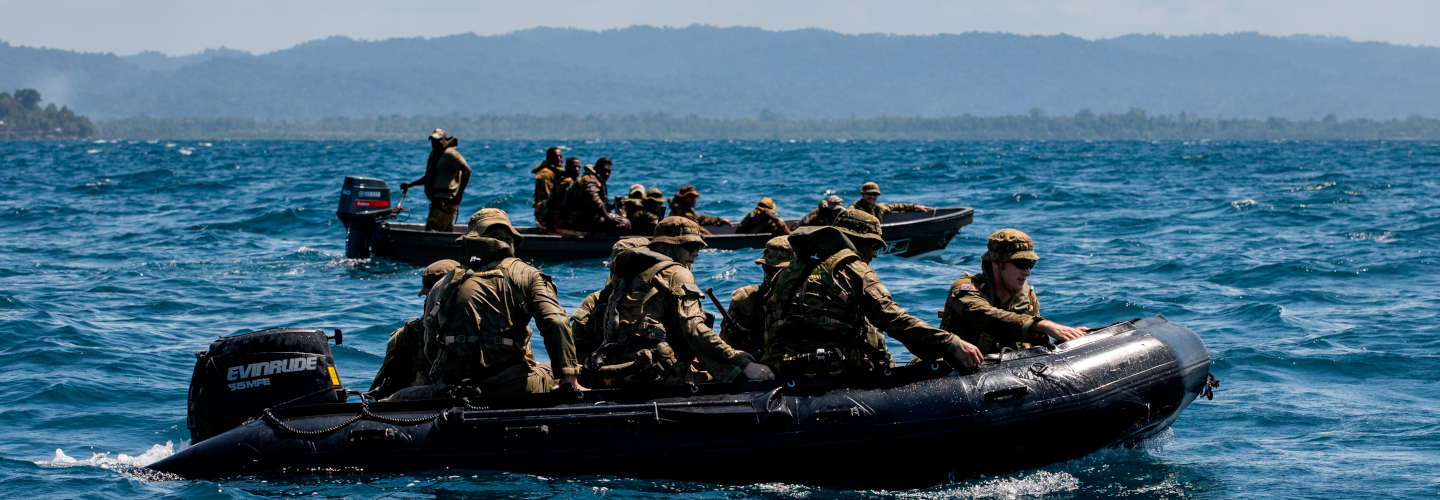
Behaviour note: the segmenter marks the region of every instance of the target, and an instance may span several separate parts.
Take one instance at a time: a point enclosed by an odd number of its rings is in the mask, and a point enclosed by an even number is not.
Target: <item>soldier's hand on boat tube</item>
[[[1061,342],[1069,341],[1083,336],[1089,332],[1088,327],[1081,327],[1077,328],[1058,324],[1048,320],[1042,320],[1031,327]]]
[[[954,354],[956,360],[962,368],[972,368],[980,365],[983,361],[983,355],[979,349],[974,345],[968,342],[961,340],[959,346],[955,349]]]
[[[756,362],[752,362],[745,367],[742,371],[745,376],[750,380],[773,380],[775,376],[774,372],[767,366]]]
[[[562,378],[562,384],[568,386],[577,391],[589,391],[589,389],[581,385],[578,381],[578,377],[575,375],[564,375]]]
[[[918,205],[918,204],[914,207],[918,210],[922,212],[928,212],[935,211],[933,207],[922,205]]]

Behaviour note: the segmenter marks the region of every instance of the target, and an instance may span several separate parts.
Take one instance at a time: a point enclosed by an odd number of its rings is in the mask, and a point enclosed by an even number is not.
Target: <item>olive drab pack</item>
[[[660,278],[662,271],[682,264],[645,249],[631,250],[648,265],[641,272],[623,277],[615,285],[603,312],[604,343],[585,363],[587,371],[592,372],[601,384],[612,385],[630,383],[654,383],[673,373],[678,360],[674,351],[668,344],[667,333],[658,312],[666,297],[661,294],[683,295],[683,291],[669,290],[669,283]]]
[[[431,379],[454,386],[469,378],[471,384],[478,384],[526,359],[528,340],[531,334],[527,321],[518,324],[497,311],[476,310],[479,335],[463,335],[445,328],[451,323],[461,304],[457,303],[457,295],[466,282],[477,281],[477,287],[496,297],[515,295],[515,287],[510,277],[510,267],[520,259],[510,257],[502,260],[494,267],[484,271],[464,270],[458,269],[436,285],[440,289],[436,300],[427,312],[425,319],[427,345],[437,344],[437,356],[431,368]]]
[[[887,350],[875,347],[877,341],[881,342],[878,331],[869,324],[848,294],[835,284],[837,271],[850,262],[859,260],[859,256],[849,249],[844,249],[827,256],[823,261],[810,257],[799,259],[800,269],[794,265],[777,275],[772,293],[767,302],[767,321],[771,326],[766,341],[766,358],[779,355],[781,370],[795,374],[813,375],[834,374],[849,368],[871,369],[891,366],[893,361]],[[820,350],[809,348],[816,345],[826,346]]]

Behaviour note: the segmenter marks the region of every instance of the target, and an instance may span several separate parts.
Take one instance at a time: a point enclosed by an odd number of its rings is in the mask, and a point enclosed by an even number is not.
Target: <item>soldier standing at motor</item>
[[[910,203],[878,203],[878,197],[882,194],[877,183],[867,182],[862,185],[862,197],[851,205],[851,209],[856,209],[867,213],[879,220],[883,223],[885,214],[899,212],[911,212],[916,211],[927,212],[934,211],[932,207]]]
[[[377,399],[384,399],[401,389],[432,384],[429,378],[430,357],[425,350],[423,318],[411,318],[403,326],[390,334],[382,364],[375,377],[368,394]],[[446,259],[431,264],[422,273],[422,287],[418,296],[426,296],[441,278],[461,266],[457,261]]]
[[[531,173],[535,174],[535,185],[533,201],[534,213],[537,224],[543,226],[541,221],[545,218],[545,205],[563,174],[564,157],[559,147],[552,147],[546,150],[546,159],[532,168]]]
[[[421,178],[400,184],[402,191],[417,185],[424,185],[426,195],[430,202],[430,209],[425,228],[426,231],[441,232],[451,232],[466,187],[472,171],[460,153],[456,150],[458,139],[448,136],[444,130],[436,128],[429,137],[432,148],[425,173]]]
[[[774,377],[769,368],[754,361],[751,355],[731,348],[708,327],[700,301],[702,295],[689,270],[704,243],[699,225],[688,219],[672,216],[661,221],[649,246],[623,251],[614,259],[612,270],[619,278],[605,312],[605,342],[586,363],[587,380],[597,380],[596,384],[608,386],[643,385],[670,385],[707,382],[714,379],[728,382],[741,379],[766,380]]]
[[[838,216],[843,210],[843,201],[839,196],[831,195],[827,199],[820,202],[817,208],[813,210],[808,214],[800,219],[797,227],[818,226],[827,226],[832,225]]]
[[[776,206],[772,198],[766,197],[757,202],[757,207],[746,215],[736,229],[736,234],[747,234],[766,233],[776,236],[788,235],[791,231],[782,218],[775,212]]]
[[[724,226],[734,226],[732,221],[721,217],[701,215],[696,214],[694,210],[697,198],[701,195],[694,185],[683,185],[679,190],[676,195],[670,199],[669,205],[670,215],[689,219],[701,225]],[[701,228],[702,234],[711,234],[708,230]]]
[[[776,275],[771,295],[766,305],[766,329],[763,362],[783,377],[808,377],[887,368],[894,364],[880,331],[897,339],[913,353],[927,359],[951,359],[963,367],[977,366],[983,359],[979,349],[954,335],[926,324],[897,305],[868,263],[884,245],[879,221],[864,212],[851,209],[843,212],[832,227],[807,227],[792,233],[789,240],[798,258]]]
[[[723,322],[720,334],[721,339],[733,347],[748,352],[757,357],[762,357],[765,327],[765,319],[764,306],[770,295],[773,277],[781,270],[790,265],[795,255],[788,241],[788,236],[777,236],[767,242],[762,257],[754,261],[763,268],[764,275],[760,285],[748,285],[735,290],[732,294],[727,314],[735,323]]]
[[[941,327],[978,346],[987,355],[1003,348],[1022,349],[1037,345],[1052,346],[1051,339],[1063,342],[1088,334],[1089,328],[1065,326],[1041,317],[1039,303],[1033,288],[1027,281],[1033,267],[1038,260],[1031,237],[1014,229],[1002,229],[991,235],[987,242],[987,251],[982,257],[982,273],[977,275],[968,274],[954,281],[940,316],[942,320]]]
[[[602,157],[592,166],[587,166],[584,174],[575,184],[570,187],[566,196],[566,209],[568,213],[567,228],[572,230],[616,236],[626,234],[630,229],[629,221],[610,212],[608,193],[606,183],[611,174],[612,164],[611,160]]]
[[[406,389],[392,396],[392,400],[429,399],[445,397],[452,387],[488,395],[550,392],[555,387],[556,373],[564,385],[576,390],[585,390],[578,382],[579,365],[575,361],[574,339],[566,321],[565,311],[557,302],[553,283],[549,277],[514,257],[514,249],[524,238],[514,229],[505,213],[499,209],[485,208],[471,216],[468,234],[457,239],[468,264],[444,276],[427,300],[428,311],[425,325],[427,349],[437,352],[430,374],[433,385]],[[537,363],[532,353],[528,323],[533,318],[540,329],[551,363]]]

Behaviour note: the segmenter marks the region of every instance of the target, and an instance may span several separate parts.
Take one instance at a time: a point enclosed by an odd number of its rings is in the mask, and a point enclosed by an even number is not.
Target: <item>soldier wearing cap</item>
[[[683,217],[694,221],[700,225],[725,226],[734,226],[733,222],[721,217],[701,215],[696,214],[694,210],[696,201],[700,194],[694,185],[683,185],[679,190],[676,195],[669,200],[669,208],[671,216]],[[711,234],[708,230],[701,228],[702,234]]]
[[[876,182],[867,182],[862,185],[862,197],[851,205],[851,208],[865,212],[883,222],[885,214],[899,212],[911,212],[915,211],[928,212],[934,210],[932,207],[910,203],[880,203],[876,200],[882,194]]]
[[[762,380],[774,378],[769,368],[755,362],[751,355],[734,349],[718,338],[708,326],[700,301],[702,295],[689,270],[704,243],[700,226],[690,219],[672,216],[661,221],[648,247],[623,250],[612,262],[612,272],[619,278],[604,312],[604,343],[586,362],[587,380],[597,380],[596,385],[613,386],[700,383],[716,379],[728,382],[741,379]]]
[[[403,326],[390,334],[384,358],[368,393],[376,399],[385,399],[397,391],[408,387],[428,385],[433,382],[429,379],[430,358],[432,354],[425,351],[423,319],[419,318],[411,318]],[[422,273],[422,287],[418,295],[426,296],[443,276],[460,267],[460,263],[449,258],[431,264]]]
[[[532,168],[531,173],[535,174],[535,184],[533,201],[534,213],[538,226],[545,227],[544,222],[547,217],[545,206],[555,191],[560,180],[564,175],[564,167],[565,159],[559,147],[552,147],[546,150],[546,159]]]
[[[736,229],[736,234],[749,234],[766,233],[776,236],[788,235],[791,231],[782,218],[775,211],[777,207],[771,198],[765,197],[758,202],[757,207],[746,215]]]
[[[827,226],[832,225],[844,208],[843,201],[839,196],[831,195],[826,199],[821,201],[818,207],[802,218],[798,223],[798,227],[813,226]]]
[[[444,130],[436,128],[429,137],[432,148],[424,176],[413,181],[400,183],[401,190],[407,190],[412,186],[423,185],[425,193],[430,202],[430,209],[425,228],[426,231],[443,232],[451,232],[466,187],[471,174],[471,169],[456,148],[459,140],[449,136]]]
[[[773,291],[766,304],[766,327],[764,352],[761,362],[774,368],[781,377],[807,377],[882,369],[895,366],[882,335],[882,331],[901,342],[911,352],[926,359],[950,359],[964,367],[975,367],[983,360],[980,351],[973,345],[948,332],[933,327],[898,306],[868,263],[884,245],[879,221],[866,213],[849,208],[840,215],[833,226],[800,228],[788,238],[797,258],[773,278]]]
[[[584,174],[569,188],[565,198],[565,206],[568,213],[566,228],[577,231],[593,233],[602,233],[612,236],[624,235],[630,231],[630,224],[628,220],[610,212],[607,183],[612,171],[612,160],[602,157],[593,165],[585,165]]]
[[[433,385],[403,390],[392,396],[392,400],[443,398],[453,386],[488,395],[548,392],[555,387],[555,373],[570,389],[585,390],[578,381],[579,366],[575,359],[574,339],[566,321],[565,311],[557,302],[553,283],[549,277],[514,257],[514,250],[523,240],[502,210],[487,207],[471,216],[468,233],[458,239],[467,264],[443,276],[428,299],[425,329],[427,349],[437,353],[429,372]],[[540,329],[551,363],[540,364],[535,361],[530,342],[531,333],[527,323],[533,318]]]
[[[570,318],[570,327],[575,340],[577,360],[585,360],[604,342],[603,323],[603,312],[606,308],[613,293],[614,285],[619,278],[614,272],[614,262],[619,253],[629,249],[646,247],[650,239],[643,237],[633,237],[619,240],[613,245],[610,259],[605,266],[613,271],[607,276],[605,287],[588,295]],[[595,314],[598,309],[601,313]]]
[[[720,338],[733,347],[748,352],[757,357],[761,357],[764,339],[765,326],[764,306],[771,293],[772,278],[781,270],[789,265],[796,256],[788,241],[788,236],[777,236],[767,242],[762,257],[754,261],[763,268],[764,276],[760,285],[748,285],[733,291],[727,314],[734,324],[729,321],[722,323]]]
[[[954,282],[940,316],[942,320],[941,327],[978,346],[987,355],[1003,348],[1022,349],[1037,345],[1051,345],[1051,340],[1066,341],[1088,334],[1089,328],[1061,325],[1041,317],[1039,304],[1033,287],[1026,282],[1038,258],[1031,238],[1023,232],[1013,229],[1002,229],[991,235],[987,243],[987,251],[982,257],[982,275],[967,274]]]

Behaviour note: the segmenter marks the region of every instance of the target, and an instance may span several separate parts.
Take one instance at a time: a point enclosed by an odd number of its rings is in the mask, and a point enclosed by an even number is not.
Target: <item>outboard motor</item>
[[[221,338],[210,345],[208,351],[199,352],[190,387],[187,424],[194,444],[224,432],[262,414],[264,409],[282,405],[334,403],[346,401],[346,393],[335,370],[335,364],[325,332],[319,329],[275,328]],[[344,340],[337,329],[333,338],[338,346]]]
[[[371,244],[378,222],[393,215],[390,199],[390,189],[385,181],[374,178],[347,176],[342,187],[337,216],[347,229],[346,250],[346,258],[364,259],[370,256]]]

